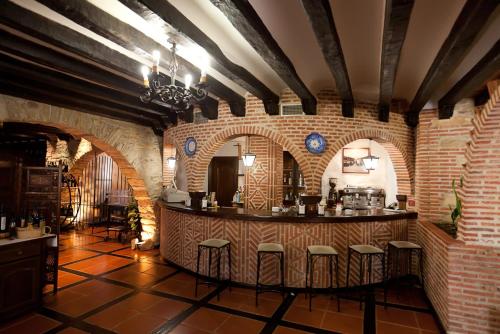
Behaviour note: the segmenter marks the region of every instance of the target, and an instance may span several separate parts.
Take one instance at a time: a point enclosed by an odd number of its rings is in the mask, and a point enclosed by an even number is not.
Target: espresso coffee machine
[[[350,187],[348,186],[341,191],[342,195],[342,199],[343,207],[347,209],[383,209],[385,206],[385,193],[383,189],[374,188],[368,187]]]

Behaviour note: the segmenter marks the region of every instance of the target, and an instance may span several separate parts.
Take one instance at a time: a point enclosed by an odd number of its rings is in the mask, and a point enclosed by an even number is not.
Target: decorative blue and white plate
[[[186,155],[188,156],[192,156],[195,154],[197,147],[197,143],[194,137],[188,137],[184,145],[184,150]]]
[[[314,132],[312,132],[306,137],[305,141],[305,145],[307,149],[310,153],[316,154],[320,154],[324,152],[326,148],[326,141],[324,137],[318,133]]]

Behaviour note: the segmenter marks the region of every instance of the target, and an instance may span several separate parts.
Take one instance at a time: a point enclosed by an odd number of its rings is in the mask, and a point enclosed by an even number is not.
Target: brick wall
[[[487,104],[475,113],[472,123],[462,117],[453,117],[449,120],[438,120],[436,111],[422,113],[417,131],[416,164],[416,193],[419,215],[417,227],[417,241],[424,249],[424,267],[425,289],[445,329],[451,333],[500,333],[500,290],[497,285],[500,280],[500,244],[498,232],[498,214],[500,210],[500,173],[498,169],[500,153],[500,111],[499,89]],[[446,204],[450,197],[450,185],[453,178],[458,179],[459,175],[464,175],[464,187],[460,192],[463,199],[463,217],[459,222],[458,230],[459,240],[454,240],[431,223],[440,221],[449,216],[449,209]]]
[[[318,114],[314,116],[270,116],[266,114],[261,101],[251,96],[246,99],[246,117],[236,117],[230,114],[228,105],[222,100],[219,105],[219,118],[202,124],[189,124],[180,122],[178,126],[166,130],[165,137],[176,146],[181,159],[182,168],[186,170],[190,190],[200,190],[210,161],[213,155],[228,139],[243,135],[257,135],[266,137],[289,151],[297,161],[304,174],[307,192],[316,193],[320,187],[321,177],[329,162],[342,147],[352,141],[364,138],[371,138],[392,145],[395,149],[390,152],[392,161],[397,168],[398,187],[400,183],[405,194],[413,188],[414,170],[414,141],[413,130],[406,126],[403,115],[399,114],[396,106],[388,123],[378,121],[377,106],[373,104],[357,104],[354,118],[346,118],[342,116],[340,98],[331,92],[323,92],[318,95]],[[315,155],[308,152],[304,145],[305,137],[312,132],[320,132],[327,139],[327,151],[320,155]],[[181,149],[186,139],[191,136],[196,138],[198,145],[198,151],[193,157],[187,158]],[[285,91],[281,101],[300,103],[299,99],[289,91]]]
[[[245,206],[254,209],[265,209],[269,210],[274,206],[278,206],[282,200],[283,158],[283,151],[282,147],[271,140],[267,138],[258,136],[249,136],[247,143],[250,152],[256,154],[256,159],[253,166],[245,169]]]

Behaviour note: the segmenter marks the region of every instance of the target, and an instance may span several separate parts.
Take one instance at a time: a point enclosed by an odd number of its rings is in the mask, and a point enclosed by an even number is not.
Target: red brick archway
[[[376,129],[364,129],[362,130],[353,132],[341,138],[333,143],[328,149],[326,153],[322,156],[313,172],[313,186],[319,187],[319,183],[329,163],[341,148],[353,141],[361,139],[372,139],[376,141],[384,147],[388,153],[392,161],[396,173],[398,189],[398,193],[405,194],[410,196],[414,194],[414,175],[412,159],[400,141],[388,132]]]
[[[266,137],[278,144],[287,149],[296,160],[305,176],[305,182],[308,187],[311,181],[309,167],[306,157],[300,151],[292,142],[278,132],[272,129],[256,126],[245,125],[243,126],[235,126],[226,128],[213,135],[199,150],[195,157],[191,158],[187,157],[182,150],[179,152],[182,160],[187,172],[189,191],[197,191],[202,189],[206,171],[212,158],[219,148],[229,139],[242,136],[250,135]]]

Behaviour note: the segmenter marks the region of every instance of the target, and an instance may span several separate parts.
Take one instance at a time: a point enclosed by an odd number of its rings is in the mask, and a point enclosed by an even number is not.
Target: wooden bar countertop
[[[275,222],[328,223],[345,223],[358,222],[387,221],[399,219],[413,219],[417,218],[417,212],[409,211],[392,211],[379,209],[365,210],[352,210],[346,209],[338,212],[333,209],[327,209],[324,216],[316,215],[312,216],[304,215],[299,215],[295,212],[274,212],[267,210],[260,210],[240,208],[226,207],[203,209],[196,209],[188,207],[181,203],[168,203],[160,200],[159,203],[166,208],[174,211],[201,216],[214,217],[218,217],[228,219]]]

